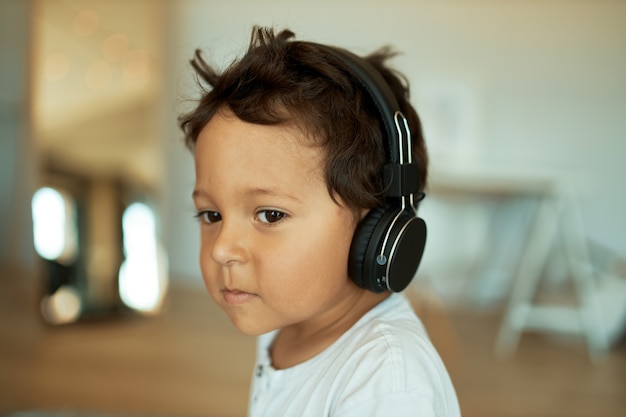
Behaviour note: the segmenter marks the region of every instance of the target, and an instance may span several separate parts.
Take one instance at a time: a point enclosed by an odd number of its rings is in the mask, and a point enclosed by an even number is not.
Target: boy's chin
[[[236,319],[238,318],[229,317],[232,324],[239,332],[248,336],[259,336],[263,334],[268,333],[277,329],[271,327],[259,325],[258,323],[255,323],[244,320]]]

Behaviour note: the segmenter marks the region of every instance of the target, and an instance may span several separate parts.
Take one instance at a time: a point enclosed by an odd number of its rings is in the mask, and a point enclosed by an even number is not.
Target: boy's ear
[[[358,208],[352,210],[354,226],[356,228],[363,220],[371,210],[366,208],[362,208],[358,209]]]
[[[362,221],[370,211],[371,209],[362,208],[360,211],[359,220],[360,221]]]

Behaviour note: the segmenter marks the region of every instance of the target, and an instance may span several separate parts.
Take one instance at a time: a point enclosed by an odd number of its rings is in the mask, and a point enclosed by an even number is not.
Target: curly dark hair
[[[348,66],[317,44],[292,40],[296,36],[288,29],[275,34],[272,28],[254,27],[249,47],[245,55],[228,66],[223,72],[219,72],[202,58],[201,52],[197,50],[191,64],[201,80],[202,96],[194,110],[179,117],[179,123],[185,135],[185,143],[193,152],[199,133],[220,109],[227,108],[242,121],[266,125],[289,124],[299,128],[310,143],[324,148],[326,182],[332,198],[338,196],[354,212],[383,205],[383,167],[386,161],[381,118],[372,99],[355,78]],[[427,156],[419,117],[409,102],[409,88],[406,78],[384,64],[395,55],[387,46],[364,58],[378,70],[390,87],[398,102],[400,109],[408,120],[413,139],[413,161],[418,166],[419,190],[425,189],[427,174]],[[210,85],[210,89],[202,88],[202,81]]]

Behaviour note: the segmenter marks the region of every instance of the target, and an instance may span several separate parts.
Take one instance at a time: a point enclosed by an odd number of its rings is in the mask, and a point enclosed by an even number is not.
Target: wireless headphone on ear
[[[425,195],[419,190],[418,165],[412,162],[412,139],[408,124],[391,89],[380,73],[370,63],[346,50],[324,45],[317,45],[344,63],[351,71],[355,78],[371,97],[379,111],[384,126],[383,139],[386,150],[387,161],[384,167],[384,196],[385,204],[381,207],[372,209],[357,226],[350,249],[348,271],[350,276],[359,287],[378,293],[387,290],[397,292],[404,290],[415,275],[423,254],[426,240],[426,223],[416,215],[416,205]]]

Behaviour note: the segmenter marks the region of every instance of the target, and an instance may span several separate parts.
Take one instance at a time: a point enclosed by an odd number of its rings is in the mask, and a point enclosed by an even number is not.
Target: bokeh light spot
[[[90,65],[87,71],[86,76],[86,82],[89,87],[96,90],[101,89],[105,87],[111,82],[113,73],[111,65],[107,62],[102,60],[97,60]]]
[[[93,34],[98,30],[99,26],[99,19],[98,15],[95,11],[91,10],[81,10],[76,16],[73,23],[74,32],[78,35],[84,37],[89,36]]]
[[[105,59],[110,62],[121,62],[125,58],[129,51],[130,44],[129,40],[126,35],[120,34],[115,34],[110,36],[103,42],[102,49],[102,53]]]
[[[66,55],[62,53],[53,53],[45,60],[43,70],[44,78],[49,81],[55,82],[60,80],[64,78],[68,73],[69,69],[69,61]]]

